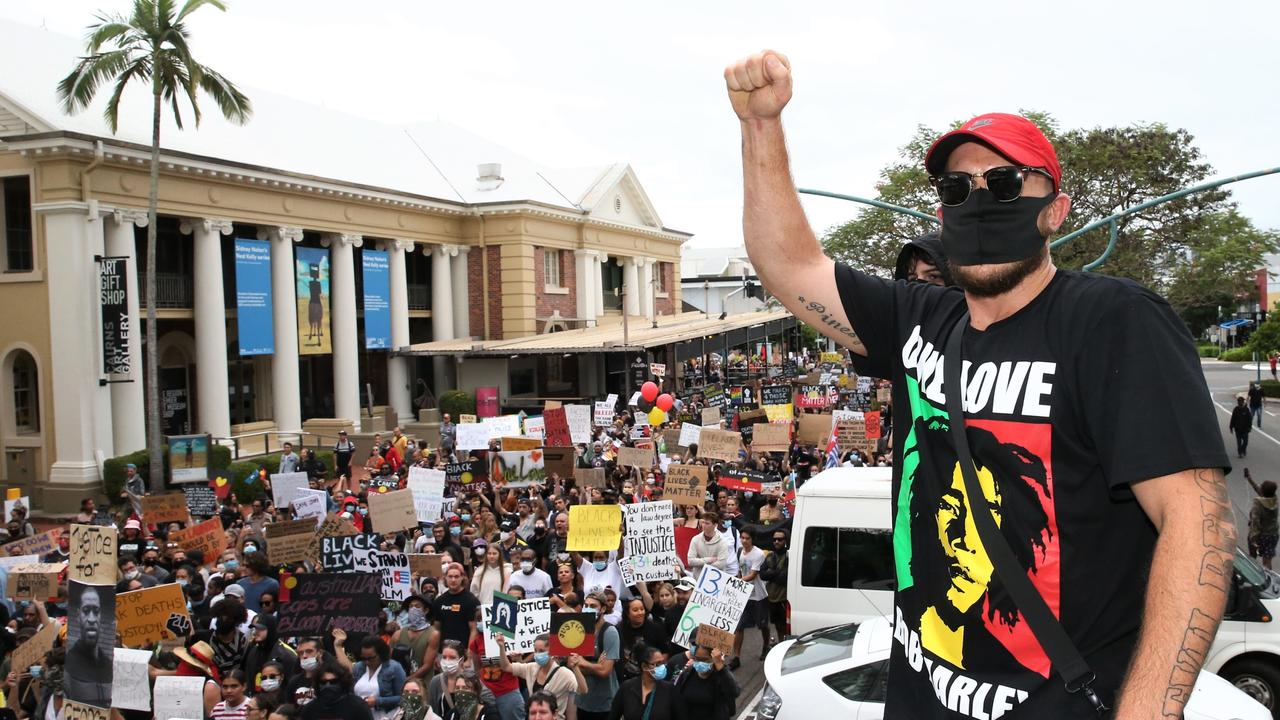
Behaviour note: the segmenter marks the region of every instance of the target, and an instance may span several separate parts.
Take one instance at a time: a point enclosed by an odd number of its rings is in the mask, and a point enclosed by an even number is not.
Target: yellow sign
[[[570,507],[569,530],[566,549],[572,551],[607,551],[617,549],[620,543],[622,528],[621,509],[619,505],[575,505]]]
[[[166,639],[183,638],[191,631],[191,623],[182,589],[178,584],[168,583],[149,588],[119,594],[116,598],[116,613],[117,633],[122,645],[129,648],[141,648]]]
[[[794,420],[794,412],[792,403],[778,405],[766,405],[762,406],[766,413],[769,423],[780,422],[789,422]]]

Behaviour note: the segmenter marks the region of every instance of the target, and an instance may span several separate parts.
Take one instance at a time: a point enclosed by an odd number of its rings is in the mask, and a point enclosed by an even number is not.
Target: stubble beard
[[[951,265],[951,274],[956,285],[972,296],[980,298],[988,298],[1000,296],[1011,291],[1043,265],[1048,259],[1048,249],[1047,244],[1034,256],[1013,262],[979,266]]]

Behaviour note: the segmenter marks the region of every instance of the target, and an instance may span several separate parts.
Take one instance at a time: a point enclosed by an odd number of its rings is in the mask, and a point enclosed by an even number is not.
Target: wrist
[[[770,117],[759,118],[761,117],[740,118],[740,128],[744,136],[750,134],[768,134],[781,132],[782,128],[781,114]]]

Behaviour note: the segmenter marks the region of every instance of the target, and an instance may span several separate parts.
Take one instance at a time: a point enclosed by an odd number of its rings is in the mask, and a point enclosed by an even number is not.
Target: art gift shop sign
[[[134,330],[129,323],[127,285],[127,259],[108,257],[100,259],[100,301],[104,374],[121,379],[130,376],[132,371],[129,349],[130,335]]]

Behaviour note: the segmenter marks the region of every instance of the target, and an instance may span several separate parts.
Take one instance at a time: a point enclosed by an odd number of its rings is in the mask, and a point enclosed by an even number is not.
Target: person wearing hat
[[[1030,119],[1000,112],[977,116],[934,141],[923,167],[937,196],[942,248],[957,288],[874,278],[826,256],[806,220],[791,177],[780,113],[792,95],[792,72],[784,55],[765,50],[728,66],[724,76],[742,134],[745,205],[743,224],[746,249],[763,284],[799,318],[866,359],[868,374],[893,381],[895,617],[885,716],[950,717],[945,698],[970,702],[969,713],[1052,717],[1094,715],[1105,705],[1119,717],[1179,716],[1222,616],[1230,581],[1236,532],[1223,475],[1230,466],[1192,337],[1165,299],[1132,281],[1057,269],[1047,240],[1063,226],[1072,205],[1053,144]],[[972,518],[990,511],[993,504],[1014,558],[1004,572],[1028,578],[1094,674],[1089,691],[1069,692],[980,542]],[[950,429],[948,401],[958,399],[977,474],[962,471]],[[945,387],[946,371],[958,369],[961,388]],[[986,500],[968,497],[975,480]]]
[[[286,676],[292,676],[297,671],[297,652],[277,636],[277,619],[271,615],[258,614],[250,624],[249,644],[242,666],[245,670],[251,688],[257,686],[259,673],[270,662],[276,662],[281,665]]]
[[[197,641],[189,646],[174,648],[173,653],[179,662],[175,671],[157,670],[152,671],[158,675],[170,674],[182,677],[201,677],[205,679],[203,691],[204,717],[211,717],[213,709],[222,700],[220,683],[221,675],[214,664],[214,650],[206,641]]]
[[[338,440],[334,447],[335,468],[335,472],[339,477],[344,476],[350,476],[351,464],[351,460],[355,452],[355,444],[348,438],[348,434],[346,430],[340,430]]]

